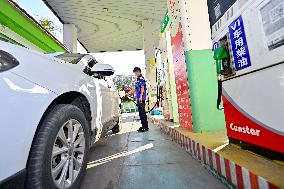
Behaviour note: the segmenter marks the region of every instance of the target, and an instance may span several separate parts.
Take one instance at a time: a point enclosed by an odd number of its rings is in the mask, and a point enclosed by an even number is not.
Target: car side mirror
[[[94,74],[94,76],[102,77],[105,76],[110,76],[114,74],[114,69],[111,65],[107,64],[98,63],[94,65],[91,69],[91,70]]]

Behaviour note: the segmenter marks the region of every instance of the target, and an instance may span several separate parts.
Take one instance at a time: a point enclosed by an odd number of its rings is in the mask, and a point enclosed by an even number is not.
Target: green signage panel
[[[163,22],[161,29],[161,33],[164,33],[165,29],[166,29],[169,22],[169,18],[168,11],[167,11],[165,16]]]

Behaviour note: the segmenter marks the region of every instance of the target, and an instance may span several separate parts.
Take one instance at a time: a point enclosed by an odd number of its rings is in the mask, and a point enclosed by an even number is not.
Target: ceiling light
[[[105,12],[108,12],[110,10],[107,8],[103,8],[104,13]]]

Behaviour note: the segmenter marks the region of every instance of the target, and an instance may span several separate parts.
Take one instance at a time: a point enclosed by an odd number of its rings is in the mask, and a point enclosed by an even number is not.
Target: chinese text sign
[[[231,40],[233,56],[234,56],[235,67],[237,71],[251,66],[251,64],[249,52],[247,43],[246,38],[243,22],[241,15],[240,17],[239,17],[229,25],[230,40]]]

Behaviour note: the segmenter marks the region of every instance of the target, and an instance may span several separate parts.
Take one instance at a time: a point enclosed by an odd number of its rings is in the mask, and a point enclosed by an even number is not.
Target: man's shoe
[[[144,132],[144,127],[141,127],[136,131],[140,132]]]
[[[149,128],[148,127],[144,127],[144,132],[150,131],[149,130]]]

